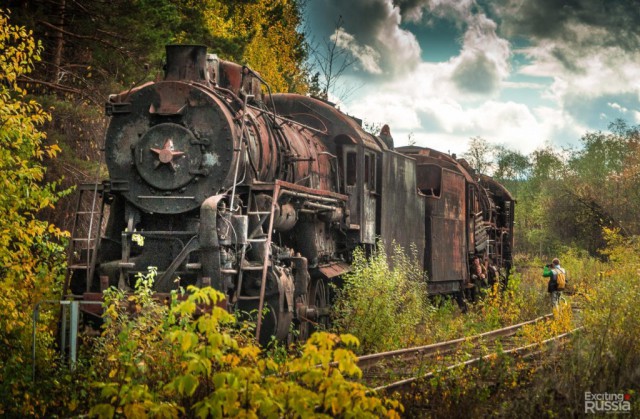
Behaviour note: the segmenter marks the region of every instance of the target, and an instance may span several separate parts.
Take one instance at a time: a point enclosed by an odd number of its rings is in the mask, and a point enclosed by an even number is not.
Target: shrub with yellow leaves
[[[59,149],[56,145],[45,145],[45,134],[39,129],[51,117],[38,103],[27,96],[27,92],[20,83],[20,78],[29,73],[40,59],[41,45],[34,40],[32,32],[23,27],[10,24],[10,12],[0,9],[0,174],[0,294],[0,368],[0,415],[17,416],[45,415],[48,395],[40,393],[40,388],[31,384],[31,314],[37,302],[59,294],[57,288],[64,270],[64,248],[61,243],[66,235],[52,224],[38,219],[40,211],[53,205],[62,194],[56,191],[56,184],[44,182],[45,167],[42,160],[55,157]],[[49,312],[44,314],[38,324],[38,341],[36,347],[36,359],[41,370],[49,368],[54,361],[53,342],[55,316]]]
[[[369,389],[351,379],[361,376],[352,348],[358,346],[358,340],[350,335],[337,335],[325,332],[313,334],[301,350],[301,354],[278,363],[269,357],[238,326],[234,317],[218,305],[224,296],[214,289],[190,287],[181,297],[175,292],[169,305],[155,301],[150,292],[152,274],[139,277],[137,293],[128,296],[117,290],[108,291],[104,331],[96,347],[91,375],[95,377],[92,384],[97,392],[95,399],[90,400],[89,414],[105,418],[122,415],[129,417],[157,416],[164,417],[188,416],[203,417],[369,417],[397,417],[402,408],[398,402],[368,394]]]

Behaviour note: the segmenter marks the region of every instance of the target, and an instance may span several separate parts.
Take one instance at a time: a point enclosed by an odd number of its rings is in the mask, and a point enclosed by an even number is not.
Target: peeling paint
[[[219,158],[217,154],[216,153],[208,152],[203,155],[202,165],[207,168],[210,168],[215,166],[219,164]]]

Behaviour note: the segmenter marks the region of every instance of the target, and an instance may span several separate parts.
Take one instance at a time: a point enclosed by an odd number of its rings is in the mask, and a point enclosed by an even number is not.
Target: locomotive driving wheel
[[[303,298],[303,305],[308,306],[307,317],[301,319],[299,327],[299,340],[304,343],[315,331],[328,329],[329,325],[329,317],[323,313],[327,311],[328,305],[328,290],[325,280],[320,278],[311,280],[308,287],[307,293]]]

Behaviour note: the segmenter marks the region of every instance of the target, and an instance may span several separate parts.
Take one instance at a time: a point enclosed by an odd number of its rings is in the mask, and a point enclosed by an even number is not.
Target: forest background
[[[333,44],[311,45],[305,35],[301,0],[252,1],[136,0],[94,1],[82,0],[8,1],[0,12],[0,165],[4,190],[0,199],[0,338],[8,350],[1,355],[3,367],[0,381],[9,387],[7,377],[20,375],[15,369],[24,369],[23,355],[29,351],[30,313],[36,301],[60,297],[59,281],[64,272],[65,231],[71,227],[73,204],[69,187],[106,176],[101,157],[105,126],[104,103],[108,95],[156,78],[160,72],[166,43],[198,43],[226,59],[249,65],[268,81],[273,91],[320,95],[328,90],[349,58]],[[516,213],[516,251],[544,258],[570,250],[579,254],[606,258],[604,228],[617,230],[623,238],[640,234],[640,128],[616,119],[606,132],[585,132],[576,149],[556,149],[551,144],[526,156],[478,137],[471,138],[464,157],[478,172],[492,175],[510,190],[518,201]],[[337,60],[333,70],[313,65],[319,60]],[[367,121],[374,131],[385,121]],[[48,351],[45,342],[39,350]]]

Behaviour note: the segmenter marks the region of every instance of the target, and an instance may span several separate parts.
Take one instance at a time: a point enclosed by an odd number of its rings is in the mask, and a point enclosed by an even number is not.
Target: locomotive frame
[[[407,250],[414,245],[429,278],[429,293],[460,294],[469,283],[469,260],[475,255],[485,255],[508,273],[511,265],[514,199],[504,187],[489,177],[475,175],[466,162],[425,147],[395,147],[387,125],[377,137],[364,131],[358,119],[345,115],[324,100],[293,94],[269,94],[263,102],[263,80],[252,70],[207,54],[203,46],[168,45],[164,78],[110,97],[105,109],[111,118],[104,145],[110,178],[94,188],[90,214],[101,227],[103,211],[94,209],[109,206],[107,226],[89,231],[86,241],[74,226],[69,265],[65,293],[97,301],[106,287],[134,288],[136,274],[156,265],[159,274],[153,288],[162,295],[182,285],[212,286],[225,294],[227,307],[244,311],[270,309],[265,316],[258,316],[257,335],[262,343],[272,336],[285,339],[293,322],[304,338],[317,323],[326,323],[330,314],[330,284],[350,269],[351,254],[358,245],[373,250],[377,240],[397,244]],[[144,236],[144,246],[132,239]]]

